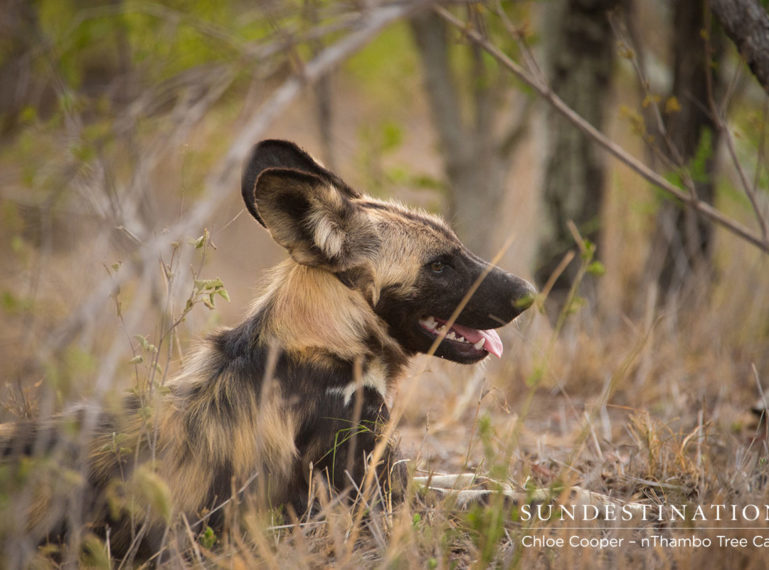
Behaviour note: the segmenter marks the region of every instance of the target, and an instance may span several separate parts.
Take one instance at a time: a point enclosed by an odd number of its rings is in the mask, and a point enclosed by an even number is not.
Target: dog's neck
[[[405,366],[408,356],[389,334],[387,325],[373,310],[362,293],[345,285],[331,272],[318,268],[301,265],[289,259],[273,269],[266,292],[255,302],[254,313],[261,315],[263,325],[261,329],[260,342],[272,342],[298,360],[321,364],[330,360],[353,362],[359,361],[364,371],[376,369],[389,387]]]

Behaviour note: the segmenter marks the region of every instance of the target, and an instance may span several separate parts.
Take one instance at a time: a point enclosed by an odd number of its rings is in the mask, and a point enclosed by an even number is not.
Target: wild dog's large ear
[[[261,173],[268,168],[279,168],[296,170],[312,174],[326,181],[350,198],[356,198],[361,196],[351,188],[340,178],[323,167],[308,154],[295,144],[289,141],[268,139],[258,143],[253,147],[242,176],[241,188],[246,207],[253,217],[263,225],[266,225],[255,207],[254,196],[255,184]]]
[[[353,202],[347,194],[316,174],[283,168],[268,168],[259,175],[254,185],[253,208],[276,242],[288,250],[293,259],[301,264],[324,267],[335,272],[344,271],[364,264],[378,245],[378,238],[373,224],[363,208]]]

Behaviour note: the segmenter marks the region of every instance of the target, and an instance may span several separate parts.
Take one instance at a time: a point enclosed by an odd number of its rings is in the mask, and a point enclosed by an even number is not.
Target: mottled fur
[[[415,352],[427,352],[435,339],[418,321],[429,316],[447,320],[476,279],[487,275],[457,319],[458,325],[489,330],[509,322],[530,303],[531,286],[470,254],[441,219],[394,203],[375,200],[358,194],[293,144],[283,141],[264,141],[255,147],[244,174],[242,191],[248,210],[291,255],[271,273],[269,283],[242,325],[212,334],[179,375],[146,403],[133,396],[126,399],[123,413],[101,414],[88,444],[88,481],[85,507],[98,530],[109,524],[112,552],[121,555],[133,549],[146,557],[160,547],[166,525],[183,514],[195,532],[201,529],[200,520],[217,528],[222,524],[221,504],[243,488],[263,506],[291,505],[299,512],[307,507],[311,470],[338,491],[349,487],[348,466],[353,479],[360,481],[379,437],[378,428],[389,419],[384,397]],[[35,443],[44,432],[55,440],[54,428],[36,425],[0,428],[6,456],[47,452]],[[443,340],[435,354],[459,362],[476,362],[487,354],[469,344]],[[42,493],[30,518],[30,527],[42,536],[62,531],[43,508],[50,498]],[[393,472],[390,448],[378,468],[379,482],[389,490],[401,474]],[[146,498],[152,488],[167,486],[171,501],[169,513]],[[77,450],[77,441],[63,448]]]

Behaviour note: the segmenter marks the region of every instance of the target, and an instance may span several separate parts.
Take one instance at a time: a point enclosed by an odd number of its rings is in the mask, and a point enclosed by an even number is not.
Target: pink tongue
[[[483,349],[501,359],[503,349],[503,344],[498,334],[495,329],[483,330],[478,330],[455,324],[451,328],[458,333],[472,344],[476,343],[483,338],[485,339]]]

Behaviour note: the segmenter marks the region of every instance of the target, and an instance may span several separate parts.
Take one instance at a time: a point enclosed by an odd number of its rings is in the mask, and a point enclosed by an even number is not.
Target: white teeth
[[[445,336],[446,339],[459,342],[468,343],[470,342],[460,335],[456,334],[455,331],[451,330]]]
[[[427,329],[438,335],[442,334],[446,329],[445,323],[440,323],[431,316],[421,319],[419,321],[422,326]],[[469,343],[469,341],[457,333],[453,330],[449,329],[444,338],[454,341]],[[480,346],[483,346],[484,339],[478,342]],[[475,348],[479,348],[477,344]]]
[[[485,343],[486,338],[481,338],[478,342],[473,345],[473,347],[477,350],[481,350],[483,347]]]

